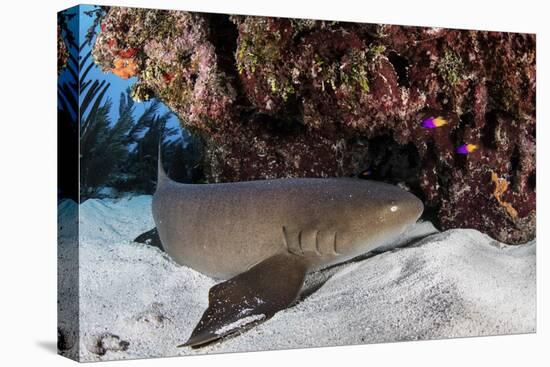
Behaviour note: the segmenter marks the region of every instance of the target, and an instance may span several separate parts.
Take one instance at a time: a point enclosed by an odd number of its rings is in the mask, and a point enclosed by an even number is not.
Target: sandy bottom
[[[79,291],[62,278],[59,283],[60,326],[67,348],[63,353],[85,361],[110,360],[196,354],[310,347],[534,332],[536,327],[535,242],[522,246],[506,246],[475,230],[454,230],[438,233],[429,222],[418,223],[399,243],[401,247],[309,275],[302,299],[294,306],[278,313],[268,321],[241,334],[200,349],[176,348],[178,344],[185,342],[207,306],[208,291],[215,281],[191,269],[179,266],[157,248],[131,242],[136,236],[154,227],[150,209],[151,196],[137,196],[118,200],[89,200],[80,206]],[[69,223],[60,229],[60,259],[76,255],[76,243],[69,240],[76,226]],[[69,334],[64,328],[73,321],[64,319],[64,314],[80,307],[79,324],[80,338]],[[75,203],[65,202],[61,204],[60,222],[67,222],[76,209]],[[77,271],[75,263],[60,261],[61,275]]]

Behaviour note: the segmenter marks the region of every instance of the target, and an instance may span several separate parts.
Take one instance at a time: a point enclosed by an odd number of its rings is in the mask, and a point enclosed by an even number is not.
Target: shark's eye
[[[390,209],[391,212],[396,212],[398,209],[398,207],[394,205],[395,206],[391,206]]]

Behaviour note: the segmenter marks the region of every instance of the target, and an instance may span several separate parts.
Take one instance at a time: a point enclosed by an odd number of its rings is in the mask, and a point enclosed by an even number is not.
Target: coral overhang
[[[104,17],[93,51],[96,62],[106,71],[113,71],[122,77],[138,76],[133,93],[136,99],[159,98],[177,114],[183,126],[206,139],[203,161],[207,182],[232,181],[281,177],[312,177],[347,176],[369,169],[371,177],[403,185],[421,197],[442,229],[461,227],[476,228],[506,243],[523,243],[535,237],[535,92],[536,88],[535,35],[528,34],[442,29],[262,17],[214,15],[173,11],[122,8],[112,7]],[[425,129],[421,122],[432,116],[439,116],[448,123],[435,129]],[[466,155],[456,154],[456,147],[464,143],[475,145],[477,149]]]

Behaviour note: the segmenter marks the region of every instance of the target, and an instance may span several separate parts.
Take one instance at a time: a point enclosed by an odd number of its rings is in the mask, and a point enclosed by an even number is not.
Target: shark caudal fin
[[[159,140],[158,153],[158,163],[157,184],[157,189],[169,181],[169,178],[164,170],[162,162],[162,140]]]

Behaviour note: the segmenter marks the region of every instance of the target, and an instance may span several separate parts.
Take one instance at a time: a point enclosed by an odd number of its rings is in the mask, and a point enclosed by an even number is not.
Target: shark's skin
[[[163,247],[175,261],[214,278],[229,280],[212,288],[210,292],[210,305],[189,341],[185,345],[197,346],[214,340],[224,335],[215,332],[245,316],[262,314],[268,317],[291,304],[298,296],[305,274],[335,264],[343,262],[393,241],[418,219],[423,210],[423,203],[412,194],[393,185],[367,180],[348,178],[297,178],[217,184],[181,184],[168,179],[159,162],[159,179],[152,205],[153,215]],[[251,305],[251,299],[258,300],[258,304]]]

